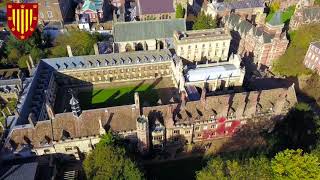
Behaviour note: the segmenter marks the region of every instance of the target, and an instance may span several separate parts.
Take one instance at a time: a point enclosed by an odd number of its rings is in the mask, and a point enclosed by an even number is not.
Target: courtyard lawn
[[[158,99],[158,95],[156,90],[149,84],[141,84],[143,85],[135,86],[124,87],[114,88],[98,89],[94,89],[91,91],[84,91],[80,92],[78,96],[80,101],[81,107],[84,109],[102,108],[105,107],[125,105],[132,104],[134,103],[134,92],[138,92],[140,96],[140,104],[144,106],[154,105],[157,103]]]

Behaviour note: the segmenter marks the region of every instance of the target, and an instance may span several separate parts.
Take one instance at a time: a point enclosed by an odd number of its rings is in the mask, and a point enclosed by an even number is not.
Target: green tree
[[[203,12],[202,12],[197,15],[199,16],[197,16],[192,28],[193,30],[210,29],[216,28],[217,26],[216,20],[210,15],[207,15]]]
[[[225,174],[224,166],[224,161],[220,158],[215,158],[211,160],[210,160],[205,168],[200,171],[197,172],[196,175],[197,180],[220,180],[227,179],[227,178]]]
[[[277,153],[277,154],[271,162],[271,164],[272,170],[276,179],[282,179],[280,180],[289,179],[320,179],[320,165],[319,161],[317,157],[311,154],[306,154],[308,153],[303,154],[303,152],[301,149],[295,150],[287,150]]]
[[[94,179],[98,180],[107,179],[112,179],[116,180],[120,179],[127,180],[127,179],[131,180],[135,180],[144,179],[142,174],[134,162],[127,157],[125,148],[124,148],[116,144],[116,139],[110,132],[105,135],[102,138],[95,148],[85,159],[83,163],[84,168],[88,179]]]
[[[185,12],[185,10],[180,3],[178,5],[177,3],[176,10],[176,18],[184,18]]]

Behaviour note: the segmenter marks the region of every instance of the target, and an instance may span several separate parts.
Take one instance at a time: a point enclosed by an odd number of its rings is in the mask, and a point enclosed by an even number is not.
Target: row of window
[[[188,50],[191,50],[193,45],[188,45]],[[226,43],[224,41],[222,44],[222,47],[226,47]],[[218,48],[220,43],[215,43],[215,47]],[[201,48],[202,46],[202,48],[206,48],[206,44],[202,44]],[[199,47],[197,46],[199,45],[195,44],[194,47],[196,49]],[[185,49],[182,47],[180,47],[180,50],[182,51]],[[211,42],[208,47],[211,48],[212,47]]]
[[[210,129],[216,129],[218,126],[218,124],[212,124],[214,125],[210,125]],[[232,122],[226,122],[225,125],[225,127],[230,127],[232,126]],[[180,134],[180,130],[175,130],[174,129],[173,134],[178,135]],[[196,126],[195,129],[195,131],[200,131],[200,126]],[[203,130],[207,130],[208,128],[208,127],[206,124],[204,127],[203,125]],[[191,131],[187,130],[186,129],[185,134],[189,134],[190,132]]]

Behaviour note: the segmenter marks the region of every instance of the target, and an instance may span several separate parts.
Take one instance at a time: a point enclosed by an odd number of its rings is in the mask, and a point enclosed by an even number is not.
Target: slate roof
[[[262,0],[243,0],[241,1],[226,2],[216,3],[212,3],[212,6],[218,11],[232,10],[237,9],[257,8],[264,8],[265,6],[264,1]]]
[[[38,177],[35,176],[37,175],[38,163],[36,162],[30,162],[32,163],[19,164],[13,165],[9,167],[10,166],[7,166],[1,167],[0,175],[0,179],[9,180],[34,180]]]
[[[173,6],[173,0],[138,0],[138,6],[140,15],[149,14],[156,14],[167,13],[171,13],[175,12],[175,10]]]
[[[320,49],[320,41],[316,41],[318,42],[311,42],[311,44]]]
[[[115,23],[114,25],[114,29],[113,33],[115,42],[137,41],[140,40],[156,39],[165,38],[172,38],[174,33],[174,31],[186,31],[186,23],[184,19],[172,19],[170,20],[165,20],[143,21],[135,22]]]

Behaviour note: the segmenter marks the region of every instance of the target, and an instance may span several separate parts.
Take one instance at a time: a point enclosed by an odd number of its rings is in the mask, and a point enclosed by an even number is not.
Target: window
[[[188,130],[184,132],[186,133],[184,134],[190,134],[190,131]]]
[[[205,44],[204,45],[203,43],[202,48],[205,48]]]
[[[183,47],[179,48],[182,50],[180,51],[183,51]]]
[[[196,50],[197,49],[197,45],[195,45]]]
[[[211,124],[211,129],[213,129],[217,128],[218,125],[216,124],[212,125]]]
[[[180,134],[180,130],[174,130],[173,133],[176,134]]]
[[[66,153],[68,151],[72,151],[72,147],[66,147],[65,149]]]
[[[226,122],[225,125],[227,127],[231,127],[232,123],[233,122]]]
[[[203,129],[206,130],[207,128],[207,126],[203,126]]]
[[[47,14],[48,12],[48,18],[53,18],[53,16],[52,11],[48,11]]]
[[[219,47],[219,43],[216,43],[216,47]]]
[[[44,152],[45,154],[50,153],[50,149],[45,149]]]
[[[191,49],[191,45],[190,46],[189,44],[188,49]]]
[[[200,129],[199,125],[198,127],[197,125],[195,128],[196,131],[199,131]]]
[[[223,44],[224,47],[226,45],[224,41]]]
[[[201,134],[197,134],[197,137],[201,137]]]
[[[49,4],[48,0],[46,0],[45,3],[45,7],[49,7]]]

